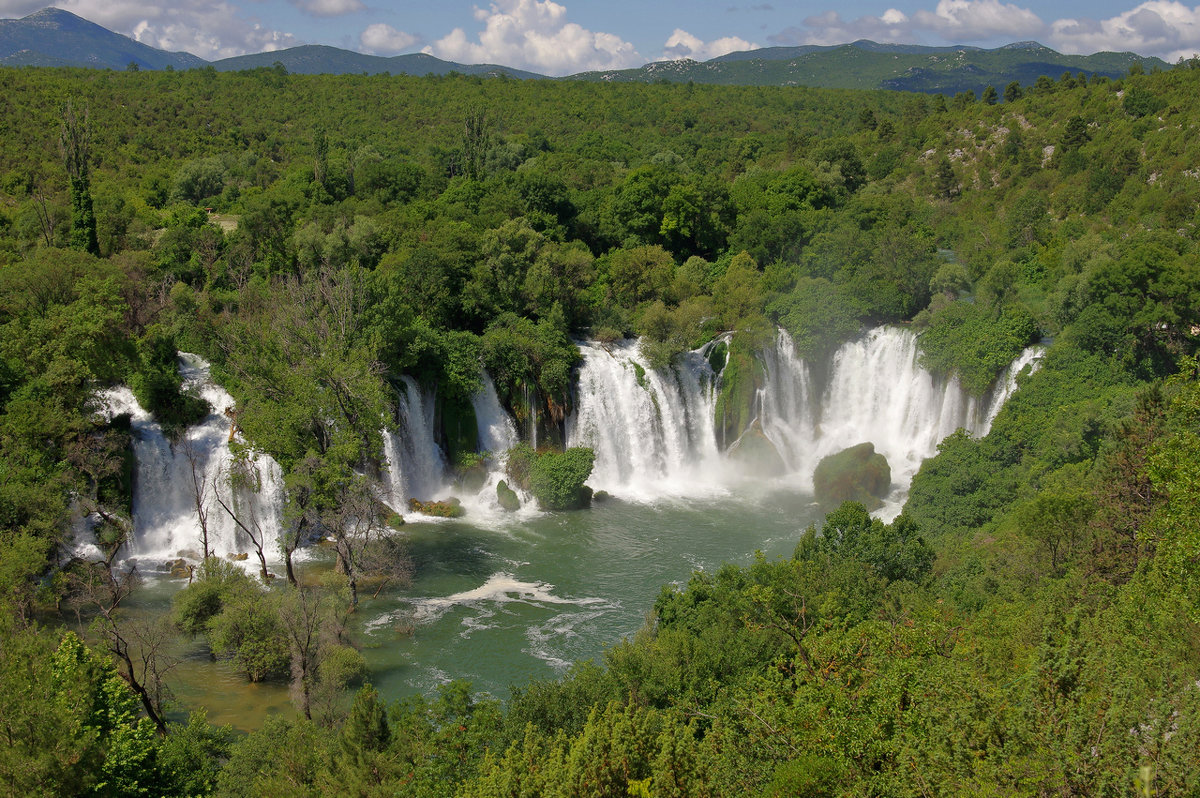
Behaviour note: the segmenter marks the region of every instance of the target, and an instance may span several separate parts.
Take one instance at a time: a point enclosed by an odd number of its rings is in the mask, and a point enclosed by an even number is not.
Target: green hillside
[[[1131,53],[1100,53],[1088,56],[1063,55],[1032,42],[989,50],[974,48],[931,48],[902,45],[877,45],[871,41],[827,47],[770,48],[728,55],[702,63],[689,60],[653,63],[637,69],[576,74],[573,79],[612,82],[689,82],[724,85],[808,86],[812,87],[898,90],[948,94],[970,91],[980,95],[989,84],[1000,91],[1013,80],[1028,86],[1044,74],[1056,78],[1066,71],[1117,78],[1127,73],[1133,63],[1141,63],[1146,71],[1167,66],[1160,59],[1146,59]]]
[[[1056,78],[1065,72],[1118,79],[1137,63],[1145,72],[1168,67],[1163,61],[1130,53],[1099,53],[1087,56],[1064,55],[1029,41],[990,50],[971,47],[930,47],[878,43],[862,40],[847,45],[829,46],[774,47],[728,54],[703,63],[687,60],[651,63],[636,69],[581,73],[560,79],[593,82],[659,82],[754,86],[798,86],[859,89],[883,89],[952,95],[970,91],[981,97],[988,85],[1000,91],[1013,81],[1029,86],[1043,75]],[[124,70],[130,63],[149,69],[204,67],[206,61],[186,53],[166,53],[117,34],[60,9],[49,8],[21,19],[0,20],[0,66],[68,66]],[[444,75],[451,72],[489,77],[502,75],[522,79],[545,78],[535,73],[493,64],[467,65],[444,61],[423,53],[380,57],[323,45],[307,45],[281,50],[226,58],[211,63],[219,71],[249,70],[281,64],[287,71],[298,74],[374,74]]]
[[[1045,75],[994,105],[971,96],[768,86],[297,74],[267,66],[235,72],[0,69],[0,747],[0,785],[11,795],[432,796],[1195,796],[1200,788],[1200,143],[1200,60],[1155,72],[1135,65],[1117,78]],[[487,538],[462,537],[462,561],[430,563],[407,552],[403,520],[379,503],[384,429],[398,427],[396,394],[407,378],[435,397],[434,431],[462,481],[488,456],[462,433],[485,369],[502,404],[540,444],[516,447],[505,478],[563,506],[584,504],[591,449],[562,449],[582,337],[610,343],[638,335],[656,376],[671,380],[680,355],[716,338],[718,424],[752,429],[764,349],[786,330],[799,357],[814,359],[881,323],[914,330],[926,369],[979,397],[1030,342],[1046,348],[982,439],[955,431],[919,469],[902,513],[887,524],[848,502],[796,536],[790,556],[751,558],[663,586],[641,631],[554,679],[515,686],[502,701],[456,681],[396,703],[371,686],[369,638],[354,623],[382,590],[400,590],[415,568],[471,568]],[[120,552],[133,530],[131,417],[103,415],[103,390],[125,385],[184,450],[188,425],[207,412],[202,398],[181,389],[177,350],[201,354],[234,399],[240,458],[270,453],[282,471],[282,568],[276,578],[214,558],[143,583]],[[242,736],[209,723],[203,703],[237,682],[290,688],[291,705],[263,711],[263,729]],[[421,640],[417,612],[387,623]],[[872,63],[879,54],[853,49],[833,54]],[[638,550],[656,556],[653,529]],[[187,672],[193,690],[171,697]],[[460,535],[448,521],[429,534]]]
[[[276,63],[282,64],[289,72],[299,74],[375,74],[444,75],[451,72],[488,77],[502,75],[514,78],[537,78],[543,76],[498,65],[466,65],[449,62],[421,53],[388,57],[379,57],[322,45],[308,45],[276,51],[233,57],[212,62],[212,66],[219,71],[238,71],[272,66]]]

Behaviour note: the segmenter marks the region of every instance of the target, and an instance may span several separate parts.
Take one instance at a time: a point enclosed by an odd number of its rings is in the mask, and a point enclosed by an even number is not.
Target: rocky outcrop
[[[764,433],[760,421],[756,418],[751,424],[729,448],[727,454],[730,461],[737,463],[743,472],[755,477],[768,477],[777,476],[787,471],[785,463],[777,448]]]
[[[860,502],[869,509],[878,508],[891,489],[891,470],[885,456],[876,452],[872,443],[866,442],[821,459],[814,473],[814,493],[818,503],[825,507],[835,507],[846,501]]]
[[[508,512],[514,512],[520,509],[521,503],[519,496],[513,489],[509,487],[506,481],[502,480],[497,485],[497,499],[501,507]]]
[[[409,509],[414,512],[430,516],[450,518],[457,518],[463,516],[465,512],[457,498],[452,497],[448,499],[436,501],[424,501],[414,498],[409,499]]]

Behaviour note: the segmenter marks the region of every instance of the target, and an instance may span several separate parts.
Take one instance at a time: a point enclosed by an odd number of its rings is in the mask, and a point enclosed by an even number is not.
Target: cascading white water
[[[435,438],[434,395],[423,390],[410,377],[403,377],[404,388],[398,392],[398,429],[384,432],[385,454],[388,470],[385,480],[385,501],[398,512],[407,513],[410,497],[426,501],[444,498],[448,494],[456,495],[474,521],[489,519],[498,521],[511,517],[500,508],[496,496],[496,485],[503,477],[503,456],[519,439],[516,422],[500,403],[491,376],[481,372],[482,387],[470,398],[476,419],[479,448],[492,456],[487,461],[489,471],[482,483],[472,482],[469,490],[448,480],[445,457]]]
[[[233,398],[209,378],[209,365],[197,356],[180,352],[180,368],[185,390],[196,391],[208,402],[211,412],[201,423],[187,430],[181,439],[172,445],[151,415],[141,406],[127,387],[111,389],[102,394],[103,412],[108,418],[129,413],[136,464],[133,495],[133,537],[129,544],[129,556],[152,560],[167,560],[179,557],[200,558],[203,549],[200,513],[204,513],[210,549],[218,556],[253,552],[250,540],[219,502],[218,497],[251,529],[263,529],[264,554],[270,561],[279,559],[278,537],[282,522],[283,486],[280,466],[264,454],[252,454],[248,465],[254,487],[231,488],[230,475],[239,465],[229,447],[231,420],[224,412],[235,404]]]
[[[966,393],[956,379],[938,380],[919,366],[916,335],[900,328],[880,327],[836,350],[825,372],[825,387],[818,386],[809,365],[796,356],[791,338],[780,330],[774,347],[760,354],[767,375],[755,401],[762,430],[784,460],[788,473],[779,475],[784,483],[808,489],[817,464],[823,457],[868,440],[889,460],[895,497],[900,500],[923,460],[935,454],[939,442],[960,427],[982,436],[1016,385],[1016,374],[1039,358],[1042,350],[1033,346],[1014,362],[990,394],[979,401]],[[738,475],[721,457],[714,436],[714,394],[711,370],[699,353],[685,353],[679,364],[666,371],[651,371],[638,356],[636,343],[624,342],[609,346],[583,343],[576,414],[568,419],[568,444],[592,446],[597,457],[590,486],[641,497],[682,493],[726,483]]]
[[[917,336],[910,331],[894,327],[872,329],[863,339],[842,345],[833,356],[825,389],[817,402],[810,394],[811,377],[807,364],[795,357],[791,339],[781,330],[774,350],[766,355],[767,378],[760,392],[764,431],[798,479],[807,483],[821,458],[868,440],[888,459],[894,488],[906,490],[922,461],[936,453],[937,444],[960,427],[978,435],[986,434],[992,420],[1015,385],[1015,373],[1037,356],[1031,350],[1023,354],[989,396],[980,400],[969,395],[955,378],[940,381],[919,366]]]
[[[434,422],[434,397],[432,392],[424,392],[412,377],[402,376],[403,387],[397,391],[397,430],[384,430],[384,450],[388,471],[386,478],[386,501],[398,512],[407,512],[408,499],[432,500],[445,486],[445,458],[435,439]]]
[[[985,429],[989,429],[992,423],[1008,399],[1017,388],[1017,378],[1028,367],[1032,370],[1036,370],[1038,363],[1045,354],[1044,348],[1040,346],[1032,346],[1026,348],[1019,357],[1010,364],[1005,373],[993,388],[988,409],[986,414]]]
[[[579,344],[584,363],[580,371],[576,412],[566,421],[568,446],[590,446],[596,452],[596,464],[588,484],[598,489],[637,493],[685,492],[701,483],[710,483],[721,462],[712,424],[714,405],[713,377],[711,369],[700,353],[684,353],[671,368],[660,371],[650,369],[640,355],[636,341],[606,345],[587,342]]]
[[[489,452],[493,455],[498,456],[505,452],[517,442],[518,438],[516,426],[512,418],[500,404],[493,381],[485,371],[481,373],[482,388],[472,396],[472,405],[477,419],[478,439],[481,450]]]

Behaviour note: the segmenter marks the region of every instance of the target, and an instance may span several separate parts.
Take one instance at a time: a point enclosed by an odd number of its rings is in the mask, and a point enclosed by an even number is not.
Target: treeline
[[[0,706],[10,738],[1,773],[13,793],[301,794],[308,792],[467,794],[924,794],[935,791],[1097,795],[1143,789],[1180,795],[1195,787],[1196,372],[1200,279],[1196,264],[1196,69],[1163,73],[1085,82],[1069,75],[987,98],[696,86],[609,86],[464,78],[302,77],[266,70],[233,74],[0,70],[0,163],[0,589],[4,597]],[[442,445],[460,469],[479,458],[470,399],[485,368],[527,437],[561,446],[579,335],[607,339],[637,334],[653,364],[731,330],[718,410],[731,442],[752,418],[756,350],[782,325],[814,360],[871,323],[913,323],[928,366],[982,394],[1022,346],[1045,335],[1054,343],[982,441],[955,434],[915,479],[906,513],[889,526],[848,505],[803,539],[792,559],[704,575],[663,594],[645,631],[560,681],[519,687],[503,709],[456,684],[439,696],[387,708],[369,688],[312,720],[284,719],[238,742],[198,718],[169,732],[157,679],[143,657],[161,633],[127,625],[121,604],[132,587],[112,565],[131,525],[128,423],[97,415],[97,389],[123,383],[176,431],[206,410],[180,389],[174,351],[201,352],[237,401],[237,427],[285,469],[288,554],[312,529],[332,530],[343,575],[348,607],[388,522],[368,491],[405,375],[437,388]],[[265,657],[276,678],[288,678],[298,656],[279,627],[260,635],[246,585],[203,573],[194,592],[210,602],[180,621],[230,657]],[[104,563],[57,568],[75,516],[94,512]],[[88,649],[56,630],[63,617],[95,619]],[[582,455],[553,466],[573,473]],[[45,708],[29,696],[60,695]]]

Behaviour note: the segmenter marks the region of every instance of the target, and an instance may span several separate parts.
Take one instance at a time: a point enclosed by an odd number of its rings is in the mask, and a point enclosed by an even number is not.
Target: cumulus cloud
[[[556,75],[589,70],[624,68],[640,65],[644,60],[630,43],[613,34],[590,31],[567,20],[565,7],[550,0],[497,0],[486,9],[476,8],[475,17],[484,27],[475,42],[459,27],[423,50],[438,57],[464,63],[496,63]]]
[[[688,58],[698,61],[705,61],[732,52],[756,49],[760,46],[737,37],[723,37],[707,42],[677,27],[664,45],[663,60],[676,60]]]
[[[1174,0],[1150,0],[1115,16],[1101,20],[1086,18],[1066,18],[1047,23],[1027,8],[997,0],[939,0],[934,10],[918,10],[908,15],[896,9],[889,9],[879,16],[867,16],[845,21],[836,10],[805,18],[801,26],[791,27],[767,38],[773,43],[783,45],[808,44],[831,45],[866,39],[883,42],[911,42],[953,44],[996,44],[1025,39],[1039,39],[1063,52],[1088,54],[1101,51],[1129,51],[1173,61],[1180,57],[1188,58],[1200,51],[1200,7],[1190,7]]]
[[[1088,54],[1101,51],[1130,51],[1171,61],[1200,52],[1200,7],[1190,7],[1174,0],[1148,0],[1127,11],[1106,19],[1067,18],[1045,23],[1032,10],[998,0],[940,0],[933,10],[918,10],[908,15],[896,9],[889,9],[879,16],[867,16],[845,21],[836,10],[805,18],[801,26],[789,28],[767,38],[774,44],[838,44],[863,39],[885,42],[911,42],[957,44],[994,44],[1026,39],[1039,39],[1064,52]]]
[[[390,25],[382,23],[375,23],[367,27],[360,36],[360,42],[365,51],[378,55],[394,55],[410,49],[419,42],[418,37],[396,29]]]
[[[913,36],[909,19],[901,12],[895,9],[889,9],[881,16],[866,16],[853,20],[843,20],[839,13],[832,10],[802,19],[802,27],[790,27],[767,38],[774,44],[781,45],[813,44],[818,45],[829,45],[842,44],[862,39],[884,42],[910,41]]]
[[[367,7],[359,0],[288,0],[292,5],[310,14],[320,17],[330,17],[339,16],[363,10]]]
[[[20,18],[46,7],[46,3],[35,0],[0,0],[0,18]]]
[[[292,34],[264,26],[256,20],[240,16],[240,9],[225,0],[189,0],[185,2],[158,3],[133,0],[61,0],[53,5],[148,45],[170,51],[186,51],[210,60],[251,53],[271,51],[293,46],[299,43]],[[46,0],[0,0],[0,16],[20,17],[46,6]]]
[[[918,10],[910,15],[891,7],[879,16],[867,16],[845,21],[837,11],[831,11],[805,18],[802,27],[791,27],[769,38],[775,44],[838,44],[864,39],[882,42],[921,42],[930,35],[950,44],[963,44],[987,40],[1011,41],[1038,37],[1046,32],[1046,26],[1038,16],[1028,9],[998,0],[940,0],[934,10]]]
[[[911,21],[914,28],[931,31],[948,41],[971,41],[998,37],[1013,39],[1026,38],[1037,35],[1044,30],[1044,25],[1038,16],[1030,10],[996,0],[941,0],[933,12],[921,10],[914,13]]]
[[[1060,19],[1051,24],[1050,44],[1065,52],[1088,53],[1100,51],[1130,51],[1145,55],[1156,55],[1172,62],[1180,57],[1189,58],[1200,51],[1200,7],[1192,8],[1177,2],[1165,0],[1151,0],[1119,15],[1103,20],[1079,19]]]

